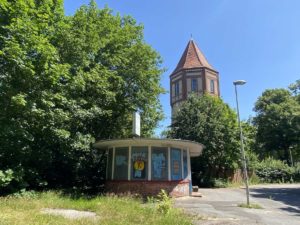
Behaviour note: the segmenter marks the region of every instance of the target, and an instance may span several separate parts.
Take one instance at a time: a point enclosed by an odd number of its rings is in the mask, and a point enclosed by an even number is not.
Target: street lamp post
[[[242,156],[243,166],[244,180],[246,187],[247,205],[251,204],[250,203],[249,198],[249,188],[248,177],[247,166],[245,154],[244,147],[243,134],[241,125],[240,120],[239,109],[238,98],[237,89],[237,85],[243,85],[247,82],[243,80],[236,80],[238,81],[234,81],[233,83],[235,87],[236,102],[237,108],[238,122],[240,133],[241,152]]]

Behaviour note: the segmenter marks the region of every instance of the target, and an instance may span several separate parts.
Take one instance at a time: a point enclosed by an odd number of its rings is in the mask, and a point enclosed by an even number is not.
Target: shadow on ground
[[[280,202],[286,205],[286,207],[279,208],[282,210],[295,214],[296,216],[300,216],[300,189],[296,187],[294,188],[277,188],[273,187],[275,188],[259,188],[251,189],[251,196],[255,197],[256,198],[264,198]]]

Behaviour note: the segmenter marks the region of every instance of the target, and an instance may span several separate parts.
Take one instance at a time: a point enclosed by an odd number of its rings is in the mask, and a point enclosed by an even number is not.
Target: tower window
[[[210,80],[210,91],[211,93],[215,93],[215,89],[214,80]]]
[[[179,95],[179,82],[176,82],[175,85],[175,97],[178,97]]]
[[[192,92],[196,92],[198,89],[197,79],[192,79],[191,82],[191,90]]]

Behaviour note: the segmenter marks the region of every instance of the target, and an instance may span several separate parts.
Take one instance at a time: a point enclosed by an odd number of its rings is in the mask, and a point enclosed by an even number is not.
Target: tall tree
[[[73,114],[79,111],[79,116],[75,119],[84,123],[88,123],[94,133],[93,135],[98,138],[110,138],[130,135],[131,121],[131,115],[134,110],[140,110],[142,119],[142,131],[143,135],[147,136],[151,135],[158,122],[162,117],[158,95],[164,91],[160,86],[159,82],[162,71],[159,67],[161,61],[159,55],[148,45],[143,41],[143,26],[137,25],[134,19],[128,16],[122,17],[118,15],[114,16],[111,10],[107,8],[99,10],[93,0],[89,6],[82,6],[69,21],[68,26],[63,28],[58,36],[57,40],[62,62],[69,64],[71,73],[70,86],[71,98],[76,100],[76,109],[72,109]],[[92,111],[84,115],[80,112],[83,110],[87,112]]]
[[[258,114],[254,118],[254,123],[257,127],[257,142],[260,149],[260,155],[265,156],[270,155],[278,159],[284,160],[291,163],[291,149],[300,144],[300,105],[292,95],[290,91],[285,89],[271,89],[263,92],[262,96],[259,97],[255,105],[254,111]]]
[[[232,109],[219,98],[204,94],[202,97],[191,95],[186,102],[183,103],[178,111],[175,115],[171,127],[171,136],[174,138],[178,138],[201,142],[205,147],[201,156],[193,160],[192,169],[196,172],[202,172],[204,177],[208,178],[208,179],[221,173],[226,169],[232,169],[237,167],[238,165],[240,153],[239,146],[236,115]]]
[[[147,136],[151,135],[162,114],[158,97],[163,91],[159,83],[162,71],[160,56],[143,39],[143,25],[137,25],[134,19],[129,16],[114,15],[109,8],[98,9],[94,1],[87,6],[81,7],[74,16],[66,17],[63,11],[63,0],[50,0],[6,1],[0,1],[0,110],[0,163],[2,167],[24,168],[25,179],[33,185],[39,185],[44,180],[54,184],[70,183],[75,182],[77,175],[84,165],[90,167],[92,160],[99,161],[91,147],[95,140],[100,139],[129,136],[131,128],[131,115],[134,110],[140,110],[142,117],[142,135]]]
[[[299,103],[300,105],[300,79],[298,80],[296,80],[296,82],[291,84],[289,87],[289,89],[292,93],[292,94],[296,99]]]
[[[39,1],[29,0],[27,1],[1,1],[0,10],[1,19],[0,48],[0,114],[1,166],[14,168],[19,167],[27,168],[25,177],[34,177],[35,182],[39,184],[39,178],[42,178],[41,164],[46,169],[51,161],[51,155],[49,149],[49,145],[52,141],[53,148],[56,148],[60,141],[54,142],[54,132],[58,133],[59,129],[57,125],[64,117],[60,110],[55,107],[56,104],[55,99],[59,99],[60,94],[64,89],[64,84],[60,81],[69,77],[67,65],[60,62],[58,52],[50,41],[55,32],[56,26],[63,19],[62,1]],[[40,173],[37,175],[38,169]]]

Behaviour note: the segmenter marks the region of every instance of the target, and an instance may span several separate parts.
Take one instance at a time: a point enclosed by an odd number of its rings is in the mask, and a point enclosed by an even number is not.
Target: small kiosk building
[[[94,147],[106,150],[108,154],[107,161],[106,188],[108,192],[121,193],[136,193],[144,195],[156,195],[162,189],[166,190],[171,196],[183,196],[190,195],[192,187],[191,178],[191,174],[190,157],[195,157],[200,155],[204,146],[199,143],[185,140],[163,139],[137,138],[129,138],[127,139],[119,139],[99,141],[94,144]]]

